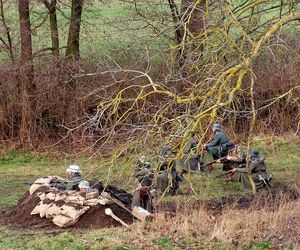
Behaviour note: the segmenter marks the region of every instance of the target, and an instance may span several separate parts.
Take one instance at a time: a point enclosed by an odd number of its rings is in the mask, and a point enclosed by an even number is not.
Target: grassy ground
[[[146,230],[149,235],[144,238],[140,235],[146,231],[144,225],[134,225],[130,230],[125,231],[124,228],[99,230],[73,231],[56,230],[48,232],[42,231],[21,231],[12,229],[8,227],[0,227],[0,249],[140,249],[140,243],[144,249],[181,249],[189,246],[193,249],[228,249],[232,247],[231,243],[223,240],[215,240],[207,242],[201,235],[194,237],[187,236],[180,239],[180,244],[165,232],[153,234],[152,229]],[[70,163],[75,162],[81,165],[85,173],[89,173],[90,170],[97,169],[96,173],[91,178],[98,177],[104,179],[108,170],[101,164],[99,159],[90,159],[85,156],[71,155],[64,157],[58,157],[33,153],[12,151],[8,152],[2,148],[0,160],[0,209],[3,210],[10,206],[14,205],[23,193],[28,190],[28,186],[23,183],[27,180],[31,180],[41,176],[57,174],[64,176],[65,167]],[[269,168],[269,172],[273,175],[274,180],[287,183],[295,188],[300,188],[300,172],[299,168],[300,164],[300,141],[289,142],[282,139],[265,138],[256,140],[256,147],[262,151],[267,158],[266,162]],[[183,186],[183,190],[192,183],[193,187],[197,193],[195,196],[188,196],[184,195],[175,197],[166,197],[165,201],[177,202],[182,201],[189,202],[194,200],[203,199],[219,198],[230,195],[249,195],[249,193],[243,191],[238,183],[226,183],[222,180],[212,178],[212,176],[220,171],[217,166],[211,175],[200,175],[186,176],[186,181]],[[128,190],[132,190],[132,178],[127,178],[129,173],[122,173],[115,181],[119,187],[124,187]],[[266,241],[258,241],[260,242],[248,244],[247,248],[254,249],[270,249],[272,242]],[[140,229],[139,237],[135,238],[136,234]],[[286,249],[297,249],[286,246]]]

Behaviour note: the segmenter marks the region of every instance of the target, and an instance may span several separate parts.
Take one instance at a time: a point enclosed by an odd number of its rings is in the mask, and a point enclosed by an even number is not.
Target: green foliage
[[[255,244],[248,249],[253,250],[262,250],[271,249],[272,247],[272,245],[270,241],[262,241],[260,242]]]

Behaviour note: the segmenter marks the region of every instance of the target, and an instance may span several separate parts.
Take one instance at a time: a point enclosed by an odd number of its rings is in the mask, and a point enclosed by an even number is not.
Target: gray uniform
[[[215,133],[213,140],[209,143],[207,144],[207,148],[208,152],[212,155],[213,159],[218,159],[227,155],[226,143],[230,142],[229,141],[229,139],[227,135],[224,131],[220,130],[217,130]]]
[[[80,190],[78,186],[79,184],[83,179],[80,173],[75,173],[75,174],[71,176],[69,181],[68,182],[66,186],[66,190],[74,190],[78,191]]]

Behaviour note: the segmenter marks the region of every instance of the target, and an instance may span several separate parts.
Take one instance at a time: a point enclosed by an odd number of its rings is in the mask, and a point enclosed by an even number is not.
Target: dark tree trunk
[[[8,27],[4,13],[4,11],[3,0],[0,0],[0,14],[2,23],[5,30],[7,42],[5,41],[1,38],[1,42],[2,41],[4,45],[7,49],[9,53],[9,55],[13,63],[15,60],[15,58],[13,50],[11,34],[10,33],[10,28]]]
[[[47,0],[43,0],[43,2],[48,10],[49,14],[50,22],[51,38],[52,44],[52,54],[54,58],[60,57],[59,56],[59,37],[57,20],[57,16],[56,12],[57,6],[57,0],[51,0],[51,2],[50,2]]]
[[[200,0],[197,4],[195,0],[182,0],[181,9],[182,16],[183,22],[188,22],[187,24],[187,28],[190,33],[189,35],[192,35],[194,38],[198,35],[203,31],[204,27],[203,17],[207,0]]]
[[[203,33],[204,27],[204,15],[206,7],[206,0],[201,0],[197,3],[196,0],[182,0],[181,5],[181,19],[185,24],[186,30],[181,31],[186,33],[183,36],[187,38],[188,45],[187,47],[188,51],[187,53],[195,59],[192,60],[197,60],[201,57],[203,50],[203,46],[202,41],[198,37]]]
[[[29,0],[18,0],[18,6],[20,26],[21,50],[21,67],[20,77],[18,77],[21,100],[21,117],[20,140],[23,145],[29,142],[32,129],[33,125],[33,121],[32,100],[30,99],[33,95],[35,88],[33,81],[33,76],[32,51],[31,26],[30,20],[29,5]]]
[[[32,61],[32,49],[31,28],[30,20],[29,7],[29,0],[18,0],[19,4],[19,14],[20,28],[21,48],[21,60],[23,63],[27,63]]]
[[[83,0],[72,0],[72,6],[69,31],[68,38],[66,53],[66,57],[69,58],[77,60],[80,58],[80,52],[79,48],[80,42],[79,44],[80,37],[80,33],[81,17],[83,6]]]

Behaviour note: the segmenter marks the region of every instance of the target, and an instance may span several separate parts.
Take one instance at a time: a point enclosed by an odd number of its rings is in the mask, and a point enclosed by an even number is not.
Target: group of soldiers
[[[153,209],[151,199],[158,194],[165,194],[176,195],[181,194],[180,183],[184,182],[184,173],[193,172],[200,173],[206,171],[210,171],[212,167],[211,163],[217,163],[222,164],[222,174],[219,176],[224,176],[226,180],[240,182],[245,189],[251,189],[253,182],[257,190],[268,187],[271,177],[266,170],[266,165],[264,161],[264,157],[260,155],[259,150],[252,149],[249,161],[247,163],[246,155],[239,145],[233,143],[222,129],[221,125],[217,123],[212,126],[213,137],[209,142],[203,145],[203,149],[207,151],[212,157],[215,160],[209,164],[201,163],[202,155],[198,154],[178,160],[176,154],[168,144],[160,149],[160,157],[163,159],[158,168],[154,173],[150,162],[145,156],[141,156],[138,160],[133,173],[136,188],[133,194],[132,207],[139,206],[151,212]],[[78,165],[70,165],[66,171],[69,177],[68,183],[63,183],[60,189],[71,190],[76,190],[82,192],[88,192],[92,189],[87,181],[82,178],[81,171]],[[193,136],[184,148],[184,153],[189,156],[191,152],[195,152],[198,144],[194,136]],[[249,178],[248,168],[252,177]]]
[[[165,146],[160,150],[160,154],[164,161],[159,166],[159,168],[155,176],[151,167],[150,162],[145,156],[140,157],[134,172],[134,176],[137,182],[137,190],[134,195],[136,202],[143,201],[143,197],[146,197],[147,189],[149,196],[158,193],[176,195],[181,193],[180,187],[180,183],[184,181],[183,173],[200,173],[204,171],[210,171],[212,168],[211,163],[217,163],[222,164],[222,174],[218,176],[223,176],[228,180],[241,183],[245,189],[252,189],[252,180],[257,191],[264,188],[269,188],[271,177],[267,172],[265,158],[261,156],[258,150],[252,149],[249,161],[247,162],[246,155],[239,145],[233,143],[222,129],[221,124],[215,123],[212,127],[213,137],[209,142],[203,145],[203,149],[211,155],[214,161],[209,164],[201,162],[202,155],[198,154],[180,161],[176,159],[176,154],[170,146]],[[197,148],[197,142],[194,135],[184,149],[184,153],[189,153]],[[147,197],[146,202],[141,202],[146,204],[151,197]],[[250,166],[247,169],[247,164]],[[251,172],[248,174],[248,169]]]

